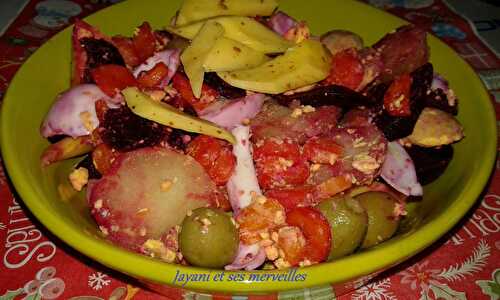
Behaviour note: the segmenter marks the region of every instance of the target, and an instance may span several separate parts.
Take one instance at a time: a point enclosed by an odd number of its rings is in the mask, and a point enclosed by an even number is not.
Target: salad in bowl
[[[372,45],[365,45],[361,37],[353,32],[335,29],[316,36],[311,33],[305,21],[299,21],[279,10],[277,1],[204,1],[185,0],[167,28],[155,30],[146,22],[139,26],[132,37],[105,35],[97,28],[81,20],[75,22],[72,38],[72,87],[60,93],[41,124],[40,133],[52,143],[40,154],[43,167],[71,158],[82,157],[67,176],[73,190],[85,192],[89,211],[104,237],[122,247],[169,263],[228,270],[280,269],[307,266],[337,259],[377,245],[389,239],[402,227],[407,214],[406,203],[425,197],[422,186],[435,180],[444,172],[453,155],[452,145],[464,137],[463,128],[457,120],[458,101],[447,82],[430,63],[425,31],[413,25],[406,25],[396,29]]]

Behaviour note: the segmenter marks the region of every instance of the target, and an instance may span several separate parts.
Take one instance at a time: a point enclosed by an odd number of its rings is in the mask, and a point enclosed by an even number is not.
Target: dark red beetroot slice
[[[385,36],[372,47],[381,54],[382,61],[384,66],[382,70],[381,77],[383,81],[389,81],[400,75],[412,72],[429,61],[429,49],[426,40],[426,32],[422,29],[418,28],[413,25],[407,25],[397,29],[394,33],[390,33]]]
[[[343,152],[332,167],[333,176],[338,176],[344,174],[351,174],[354,183],[358,185],[365,184],[370,184],[378,175],[382,164],[384,160],[387,147],[387,140],[384,138],[383,133],[373,126],[350,126],[348,127],[338,128],[332,131],[329,136],[339,145],[343,148]]]
[[[144,242],[148,239],[159,239],[171,228],[181,222],[189,210],[212,205],[218,190],[200,164],[190,157],[164,148],[141,148],[141,149],[125,153],[118,157],[114,163],[109,173],[91,185],[88,190],[88,200],[92,215],[103,232],[109,239],[117,244],[132,250],[139,251]]]

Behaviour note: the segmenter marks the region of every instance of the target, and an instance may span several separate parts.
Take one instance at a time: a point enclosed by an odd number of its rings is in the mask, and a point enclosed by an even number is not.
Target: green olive
[[[367,214],[358,201],[350,197],[335,197],[321,202],[317,207],[327,219],[331,227],[332,245],[328,259],[330,261],[352,253],[360,245],[364,238],[367,230],[367,225],[368,219]]]
[[[387,193],[379,192],[366,192],[355,197],[365,209],[368,215],[368,224],[367,233],[363,242],[361,248],[365,249],[376,245],[390,238],[396,231],[398,227],[399,221],[398,219],[394,218],[394,211],[396,203],[396,200]]]
[[[236,254],[239,240],[237,230],[229,215],[220,210],[209,208],[198,208],[183,220],[179,238],[181,252],[186,260],[192,265],[203,267],[219,268],[231,263]]]

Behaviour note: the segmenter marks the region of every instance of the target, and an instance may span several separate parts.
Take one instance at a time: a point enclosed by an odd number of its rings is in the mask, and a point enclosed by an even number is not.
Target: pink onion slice
[[[225,270],[239,270],[243,269],[248,270],[253,270],[263,264],[266,258],[265,250],[257,243],[249,245],[246,245],[240,242],[238,249],[237,254],[235,258],[231,264],[225,266]]]
[[[118,107],[117,103],[122,101],[121,96],[111,98],[105,94],[94,84],[80,84],[60,94],[46,116],[40,128],[41,135],[45,138],[56,135],[67,135],[74,138],[90,134],[92,130],[98,126],[99,122],[96,115],[95,104],[98,100],[105,100],[109,107],[114,108]]]
[[[298,22],[291,17],[284,13],[284,12],[279,11],[272,15],[268,22],[270,28],[277,33],[282,36],[292,28],[296,26],[297,26]]]
[[[384,180],[395,189],[405,195],[420,196],[423,194],[423,189],[417,179],[415,167],[413,161],[404,148],[396,141],[388,143],[386,157],[381,169],[381,175]]]
[[[232,130],[237,142],[233,147],[233,153],[236,158],[236,165],[232,175],[226,185],[228,192],[230,202],[235,215],[238,215],[239,210],[249,205],[252,200],[252,194],[261,195],[262,193],[258,183],[257,176],[255,171],[249,138],[250,138],[250,130],[249,126],[238,126]]]
[[[157,63],[163,62],[169,69],[167,77],[161,82],[160,87],[162,88],[166,86],[174,75],[179,67],[180,61],[179,57],[180,53],[180,49],[170,49],[155,53],[154,55],[148,58],[145,62],[134,69],[133,74],[137,79],[141,72],[145,72],[150,70],[155,67]]]
[[[207,120],[227,129],[230,130],[243,123],[245,119],[250,119],[256,116],[260,112],[266,96],[262,94],[254,94],[235,100],[230,101],[221,107],[218,107],[219,103],[212,106],[218,106],[213,108],[209,107],[203,111],[207,113],[201,112],[200,118]]]

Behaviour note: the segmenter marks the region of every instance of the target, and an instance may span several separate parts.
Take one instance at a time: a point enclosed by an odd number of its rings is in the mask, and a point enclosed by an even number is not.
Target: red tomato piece
[[[316,204],[314,193],[315,193],[315,187],[310,185],[306,185],[289,188],[273,189],[266,191],[266,197],[275,199],[288,211],[289,211],[299,206],[312,206]]]
[[[255,160],[259,160],[271,156],[278,156],[288,160],[292,160],[294,162],[300,160],[300,149],[298,144],[290,141],[291,140],[284,140],[286,141],[275,139],[265,139],[262,143],[258,143],[253,149],[253,156]]]
[[[411,115],[410,104],[410,92],[412,80],[411,76],[408,73],[403,75],[395,78],[384,95],[384,107],[388,114],[392,116],[402,116],[402,117]]]
[[[333,139],[326,137],[312,137],[307,141],[303,147],[303,155],[306,159],[315,163],[329,164],[333,165],[340,154],[342,154],[342,147],[336,143]]]
[[[120,36],[116,36],[112,38],[113,43],[118,50],[122,56],[125,62],[128,66],[133,67],[138,66],[140,63],[140,59],[138,55],[134,46],[134,44],[131,38],[124,37]]]
[[[131,72],[125,67],[117,65],[103,65],[96,68],[91,71],[91,75],[93,79],[102,91],[108,95],[108,96],[113,97],[122,90],[127,87],[134,86],[138,86],[137,80],[136,80]]]
[[[153,68],[148,71],[144,72],[139,76],[138,81],[139,85],[144,88],[152,88],[158,86],[162,81],[168,75],[169,71],[168,67],[162,62],[161,62],[157,64],[153,67]]]
[[[309,165],[305,160],[301,159],[295,162],[278,156],[269,156],[256,161],[256,167],[258,180],[261,187],[267,189],[278,187],[284,187],[290,185],[299,185],[304,184],[309,176]]]
[[[101,39],[108,40],[108,38],[101,33],[98,29],[87,23],[79,19],[76,19],[74,25],[72,34],[73,62],[72,87],[81,83],[84,76],[86,65],[87,59],[87,55],[85,51],[79,41],[84,38],[88,38]]]
[[[198,112],[202,111],[204,109],[216,100],[219,96],[219,94],[216,90],[205,84],[202,85],[201,97],[199,99],[195,97],[192,91],[189,81],[185,75],[177,73],[173,76],[172,81],[173,87],[178,91],[181,97],[186,103],[190,105]]]
[[[236,164],[236,160],[228,144],[215,138],[203,135],[200,135],[193,140],[187,147],[186,152],[202,165],[212,180],[218,185],[222,185],[226,184],[232,174],[233,171]]]
[[[145,22],[140,26],[139,26],[136,34],[132,39],[136,53],[138,56],[141,63],[154,54],[156,47],[156,39],[154,34],[149,23]]]
[[[92,160],[95,167],[99,172],[103,175],[107,174],[111,169],[112,164],[114,160],[118,157],[119,153],[112,149],[111,147],[104,143],[101,143],[93,150],[92,155]]]
[[[304,255],[301,261],[306,260],[317,263],[326,260],[330,251],[331,243],[331,232],[329,224],[326,218],[316,209],[308,207],[298,207],[287,213],[286,221],[289,225],[298,227],[302,232],[306,240]]]
[[[354,48],[350,48],[342,51],[338,53],[333,56],[331,64],[331,68],[329,76],[325,79],[325,83],[330,84],[334,84],[344,86],[349,88],[355,90],[359,87],[363,79],[364,75],[364,69],[357,52]]]

